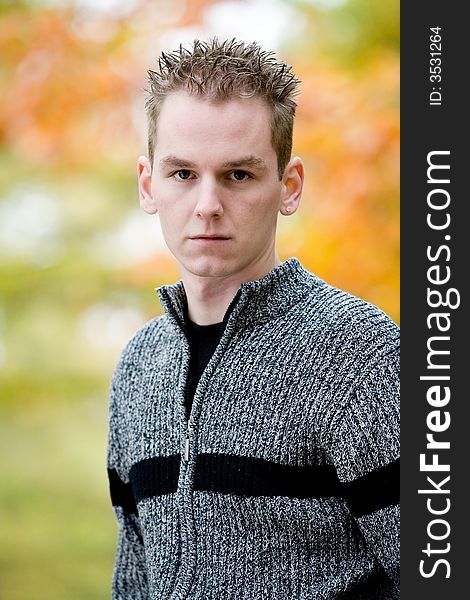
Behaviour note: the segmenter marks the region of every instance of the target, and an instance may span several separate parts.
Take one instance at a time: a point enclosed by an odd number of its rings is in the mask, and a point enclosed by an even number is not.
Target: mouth
[[[222,241],[230,239],[230,238],[226,236],[214,235],[200,235],[196,236],[191,236],[190,238],[191,240],[210,241]]]

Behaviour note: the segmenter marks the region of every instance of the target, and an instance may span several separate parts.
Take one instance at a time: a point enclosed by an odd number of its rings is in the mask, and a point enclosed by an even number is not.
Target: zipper
[[[190,446],[189,431],[189,425],[186,434],[184,450],[184,454],[183,458],[186,465],[189,461]]]
[[[188,464],[190,455],[190,429],[189,425],[192,411],[192,405],[188,415],[186,412],[189,400],[188,395],[188,377],[186,380],[184,393],[185,401],[185,407],[184,407],[186,419],[186,434],[184,444],[183,460],[185,464]],[[235,295],[227,309],[223,318],[222,325],[222,334],[219,345],[225,333],[225,328],[230,315],[241,294],[241,287]],[[181,327],[186,336],[188,343],[188,375],[189,377],[190,357],[191,351],[186,327],[184,322],[182,322]],[[217,348],[213,351],[215,352]]]
[[[191,352],[190,346],[188,341],[188,371],[185,383],[184,396],[184,412],[186,423],[186,431],[184,445],[183,460],[186,465],[189,461],[190,447],[190,429],[189,424],[191,413],[191,411],[188,412],[188,404],[189,398],[188,394],[189,376],[189,372],[191,357],[190,358]]]
[[[191,449],[190,440],[191,429],[190,425],[193,408],[194,398],[192,399],[191,410],[187,414],[188,399],[188,380],[191,355],[191,351],[185,325],[183,323],[181,327],[188,343],[188,361],[187,366],[188,370],[184,392],[184,415],[186,423],[186,428],[184,442],[183,461],[186,466],[189,462]],[[189,532],[188,530],[186,537],[182,538],[182,544],[189,546],[185,549],[182,545],[182,551],[187,557],[182,561],[187,564],[191,581],[184,584],[179,583],[178,588],[182,585],[184,589],[172,595],[172,599],[184,600],[188,598],[194,580],[196,564],[193,557],[191,556],[190,549],[194,543],[194,539],[188,539]],[[219,345],[226,334],[225,328],[232,309],[237,302],[241,294],[241,290],[239,290],[231,303],[224,316],[223,325],[223,330]],[[181,517],[190,531],[193,525],[192,521],[194,517],[191,510],[191,514],[189,517],[184,506],[181,513]]]

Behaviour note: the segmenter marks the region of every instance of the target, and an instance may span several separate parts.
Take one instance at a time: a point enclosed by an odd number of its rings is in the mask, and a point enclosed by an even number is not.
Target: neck
[[[189,319],[200,325],[207,325],[221,322],[231,302],[242,284],[248,281],[260,279],[282,262],[275,253],[269,260],[261,260],[252,264],[248,268],[236,273],[218,277],[209,277],[199,276],[189,272],[181,266],[181,275],[187,299]]]

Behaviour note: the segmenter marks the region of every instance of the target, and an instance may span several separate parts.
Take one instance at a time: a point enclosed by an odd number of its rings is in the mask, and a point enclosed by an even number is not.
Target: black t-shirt
[[[193,399],[196,388],[203,372],[210,360],[221,338],[225,324],[223,322],[207,325],[199,325],[191,321],[186,313],[186,325],[190,347],[190,361],[188,379],[186,391],[186,414],[188,419],[190,413]]]

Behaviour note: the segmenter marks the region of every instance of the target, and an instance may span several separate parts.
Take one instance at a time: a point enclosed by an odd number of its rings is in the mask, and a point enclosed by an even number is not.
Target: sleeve
[[[126,420],[122,414],[125,410],[126,390],[122,357],[112,379],[110,390],[109,417],[109,427],[107,461],[109,482],[111,499],[118,522],[119,530],[112,582],[112,600],[149,600],[145,553],[139,518],[135,501],[129,481],[125,453]]]
[[[332,444],[330,450],[347,502],[368,546],[377,558],[390,578],[394,589],[399,597],[399,560],[400,538],[399,503],[399,437],[400,433],[399,416],[399,350],[396,348],[380,358],[374,366],[359,382],[354,388],[347,402],[332,424]]]

